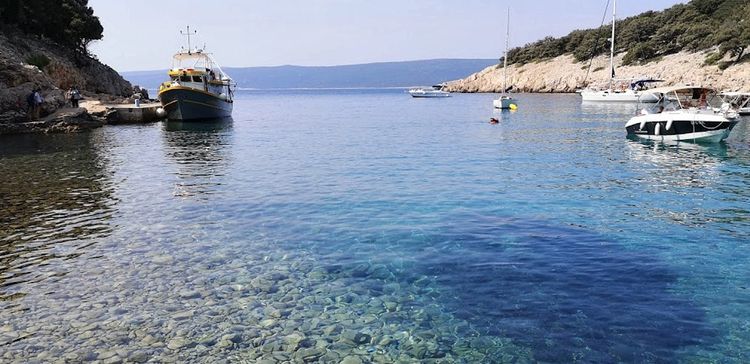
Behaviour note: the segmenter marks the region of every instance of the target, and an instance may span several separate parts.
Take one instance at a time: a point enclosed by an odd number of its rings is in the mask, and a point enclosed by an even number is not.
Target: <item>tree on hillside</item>
[[[685,4],[677,4],[662,11],[649,11],[633,17],[617,21],[616,52],[629,52],[624,56],[627,64],[647,62],[659,57],[684,51],[701,51],[717,46],[722,54],[713,56],[714,61],[727,54],[740,61],[750,47],[750,0],[693,0]],[[509,50],[509,62],[522,64],[539,61],[571,53],[578,62],[609,52],[608,42],[611,28],[609,24],[598,28],[583,30],[574,30],[566,36],[558,38],[547,38]]]
[[[716,41],[719,45],[719,51],[721,55],[726,55],[727,53],[737,61],[741,60],[746,50],[750,45],[750,5],[746,5],[729,17],[716,37]]]
[[[88,6],[88,0],[3,0],[0,4],[0,19],[2,23],[12,25],[27,33],[50,39],[63,45],[69,46],[82,53],[86,53],[88,45],[91,41],[101,39],[103,35],[103,28],[92,8]]]

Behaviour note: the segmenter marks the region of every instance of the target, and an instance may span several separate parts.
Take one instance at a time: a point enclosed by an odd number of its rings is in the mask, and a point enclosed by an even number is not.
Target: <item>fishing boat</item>
[[[437,98],[450,97],[451,93],[445,90],[445,85],[435,85],[431,87],[417,87],[409,89],[408,92],[412,97],[417,98]]]
[[[509,42],[510,20],[510,13],[508,8],[507,17],[506,30],[505,49],[503,59],[503,89],[502,93],[498,99],[493,100],[493,104],[494,108],[501,109],[516,109],[517,105],[517,101],[506,93],[510,90],[507,86],[507,63]]]
[[[221,68],[210,54],[201,49],[190,49],[190,30],[188,26],[187,30],[188,40],[188,50],[176,53],[173,57],[172,66],[168,72],[169,81],[164,82],[160,87],[158,94],[163,110],[169,120],[198,120],[217,119],[230,117],[233,109],[233,98],[234,86],[231,78]]]
[[[655,103],[639,103],[637,114],[626,123],[625,127],[629,136],[645,139],[663,141],[695,141],[718,142],[727,138],[740,118],[738,112],[719,97],[714,89],[697,86],[675,86],[648,90],[658,99]]]
[[[587,88],[580,91],[583,102],[629,102],[634,103],[639,102],[644,103],[657,102],[657,98],[651,93],[647,92],[652,83],[661,82],[661,80],[650,79],[646,78],[642,79],[615,79],[614,53],[615,49],[616,19],[616,0],[613,1],[612,23],[612,28],[610,42],[610,77],[608,87],[605,89]]]
[[[736,108],[739,114],[743,116],[750,115],[750,92],[724,92],[719,95],[722,97],[723,101],[729,104],[734,108]]]

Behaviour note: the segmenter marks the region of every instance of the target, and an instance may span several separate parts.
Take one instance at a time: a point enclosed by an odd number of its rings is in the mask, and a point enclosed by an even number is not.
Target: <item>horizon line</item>
[[[460,61],[464,60],[469,61],[482,61],[497,60],[493,58],[449,58],[410,59],[412,60],[381,61],[344,64],[322,65],[303,65],[287,64],[264,66],[222,66],[222,68],[227,69],[252,68],[274,68],[289,67],[312,68],[328,68],[352,66],[381,64],[400,63],[407,63],[431,61],[443,61],[445,60]],[[152,72],[168,70],[170,68],[162,68],[160,69],[139,70],[125,71],[116,71],[119,73],[148,72]]]

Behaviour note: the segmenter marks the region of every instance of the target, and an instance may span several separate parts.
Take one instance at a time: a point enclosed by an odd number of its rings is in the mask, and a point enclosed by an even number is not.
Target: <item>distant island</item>
[[[265,89],[327,88],[364,88],[405,87],[423,85],[431,85],[459,78],[476,71],[497,63],[497,59],[436,59],[415,61],[387,62],[333,66],[294,66],[290,65],[270,67],[224,68],[242,88]],[[151,71],[121,72],[122,76],[135,85],[155,89],[166,79],[166,70]],[[217,54],[217,59],[222,56]]]
[[[750,89],[750,54],[746,51],[750,45],[750,3],[746,0],[693,0],[686,4],[678,4],[662,11],[651,11],[617,21],[616,48],[617,77],[630,77],[645,76],[663,79],[667,84],[690,83],[707,85],[722,89]],[[530,92],[572,92],[587,84],[609,80],[608,54],[609,50],[610,25],[606,24],[598,28],[573,31],[566,36],[558,38],[549,37],[508,51],[509,83],[519,91]],[[460,80],[449,83],[449,90],[456,92],[499,92],[501,88],[501,69],[494,65]],[[592,62],[589,75],[589,62]]]

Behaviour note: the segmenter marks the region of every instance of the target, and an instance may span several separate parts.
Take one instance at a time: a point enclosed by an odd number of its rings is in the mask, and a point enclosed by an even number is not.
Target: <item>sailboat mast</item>
[[[614,0],[613,4],[612,23],[611,45],[610,52],[610,76],[609,89],[611,90],[613,89],[614,67],[614,61],[615,39],[615,34],[616,12],[616,0]]]
[[[505,94],[507,89],[507,61],[509,42],[509,23],[510,19],[509,8],[507,10],[506,35],[505,44],[504,58],[503,73],[503,88],[502,93]]]

